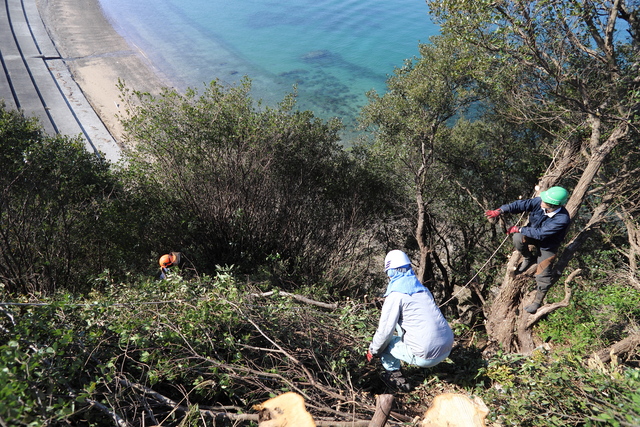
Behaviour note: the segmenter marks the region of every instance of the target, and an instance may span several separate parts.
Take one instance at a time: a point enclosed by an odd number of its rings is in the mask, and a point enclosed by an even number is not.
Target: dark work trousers
[[[537,268],[535,274],[537,289],[546,292],[552,284],[553,276],[553,268],[556,255],[556,251],[549,251],[540,249],[538,240],[527,237],[520,233],[513,233],[513,240],[515,249],[519,251],[524,258],[534,259],[537,258]],[[535,246],[536,250],[535,254],[529,249],[529,245]]]

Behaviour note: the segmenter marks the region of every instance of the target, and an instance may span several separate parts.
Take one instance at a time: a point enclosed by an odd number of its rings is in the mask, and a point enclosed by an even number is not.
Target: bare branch
[[[531,315],[530,319],[525,326],[528,328],[530,328],[535,324],[542,318],[547,315],[561,308],[566,307],[569,305],[572,294],[572,290],[569,284],[576,276],[582,272],[582,269],[577,269],[570,274],[567,278],[564,283],[565,295],[564,299],[560,302],[549,304],[544,305],[537,310],[535,314]]]
[[[315,378],[304,365],[296,358],[287,352],[279,345],[264,333],[260,327],[254,322],[249,318],[246,320],[253,325],[260,334],[282,352],[291,360],[299,366],[303,370],[305,375],[311,384],[313,386],[319,389],[328,395],[332,397],[341,401],[345,401],[349,399],[341,395],[329,390],[325,387],[317,382]],[[237,309],[239,308],[234,305]]]
[[[87,402],[92,406],[98,409],[102,412],[106,414],[113,419],[116,426],[121,427],[133,427],[129,423],[117,414],[117,413],[101,403],[91,399],[86,399]]]
[[[279,291],[278,294],[280,295],[287,296],[304,303],[317,306],[323,308],[334,310],[338,308],[338,304],[333,304],[316,301],[301,295],[294,294],[282,291]],[[252,296],[259,297],[266,297],[274,295],[277,292],[273,291],[267,291],[269,292],[257,293],[252,294]]]

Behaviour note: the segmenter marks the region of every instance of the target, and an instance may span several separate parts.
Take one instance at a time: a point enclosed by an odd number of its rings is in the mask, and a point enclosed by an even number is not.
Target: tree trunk
[[[430,233],[432,226],[427,204],[428,194],[425,193],[427,188],[427,173],[429,168],[432,163],[433,143],[437,130],[438,124],[432,123],[430,127],[430,133],[423,135],[420,139],[420,165],[415,174],[416,196],[417,207],[418,211],[416,229],[416,239],[420,250],[419,263],[417,273],[417,277],[425,286],[433,277],[432,271],[433,267],[430,264],[430,253],[433,247],[428,240],[428,233]]]
[[[602,144],[598,146],[593,142],[590,143],[591,156],[577,184],[573,190],[571,197],[566,207],[572,219],[574,218],[583,202],[588,190],[593,182],[594,178],[609,154],[621,141],[629,133],[629,128],[626,123],[618,126],[613,130],[611,134]],[[600,135],[600,124],[599,120],[593,120],[592,140]]]
[[[514,251],[507,265],[507,273],[506,273],[498,294],[494,300],[487,318],[486,329],[490,341],[501,346],[503,350],[509,352],[514,351],[514,332],[518,309],[521,304],[522,294],[524,283],[521,276],[518,277],[513,274],[516,266],[521,257],[517,251]]]
[[[514,252],[509,261],[504,279],[488,313],[486,325],[489,341],[499,346],[505,351],[526,351],[532,349],[533,343],[532,329],[525,326],[530,313],[522,311],[524,290],[530,284],[530,278],[524,274],[514,277],[513,273],[520,258],[518,253]],[[587,192],[608,155],[626,136],[629,130],[628,125],[623,123],[616,127],[601,145],[597,145],[601,132],[601,124],[598,118],[591,117],[592,132],[589,141],[583,144],[583,152],[589,151],[591,155],[566,207],[571,217],[575,217],[586,196]],[[578,233],[562,253],[555,267],[555,277],[560,277],[570,260],[580,248],[591,232],[593,227],[603,219],[606,209],[612,200],[611,194],[606,193],[601,204],[594,209],[592,216],[586,227]],[[557,173],[563,171],[551,170],[540,182],[548,185],[554,183],[562,176]],[[562,167],[568,162],[559,162],[557,167]]]
[[[628,253],[624,254],[628,257],[629,271],[629,281],[631,285],[640,290],[640,279],[638,276],[638,268],[637,261],[640,256],[640,228],[630,213],[624,210],[620,217],[624,222],[627,229],[629,244],[629,248]]]
[[[418,212],[416,230],[416,239],[419,249],[419,254],[418,267],[416,271],[416,276],[422,284],[429,287],[434,278],[433,265],[431,258],[433,246],[429,238],[432,232],[432,227],[431,220],[422,195],[419,191],[416,196],[418,204]]]
[[[416,189],[417,215],[416,233],[415,237],[419,248],[419,264],[416,273],[418,279],[421,283],[425,284],[426,267],[428,256],[428,249],[425,236],[426,234],[426,209],[420,186]],[[419,180],[417,180],[417,184],[420,184]]]

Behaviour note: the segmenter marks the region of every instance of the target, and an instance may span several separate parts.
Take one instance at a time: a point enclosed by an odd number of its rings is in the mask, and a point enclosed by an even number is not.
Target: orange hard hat
[[[167,268],[172,266],[174,262],[176,257],[172,254],[165,254],[160,257],[159,262],[161,268]]]

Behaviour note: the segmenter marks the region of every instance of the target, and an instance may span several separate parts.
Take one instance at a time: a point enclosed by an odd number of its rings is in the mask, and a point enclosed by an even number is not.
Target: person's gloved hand
[[[371,362],[374,356],[373,355],[370,350],[368,350],[366,356],[367,362]]]
[[[488,218],[492,219],[496,218],[501,215],[502,211],[500,209],[497,209],[493,210],[488,210],[485,212],[485,216]]]
[[[519,233],[520,231],[520,227],[518,226],[513,226],[509,228],[507,232],[508,235],[515,233]]]

